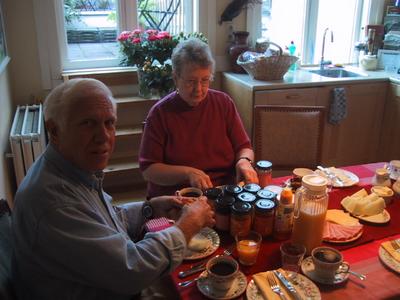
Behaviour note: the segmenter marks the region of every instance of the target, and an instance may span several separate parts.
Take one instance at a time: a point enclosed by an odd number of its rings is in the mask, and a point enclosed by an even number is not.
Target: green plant
[[[70,23],[74,20],[80,20],[80,13],[78,9],[77,10],[78,1],[76,0],[64,0],[64,13],[65,21],[66,23]]]

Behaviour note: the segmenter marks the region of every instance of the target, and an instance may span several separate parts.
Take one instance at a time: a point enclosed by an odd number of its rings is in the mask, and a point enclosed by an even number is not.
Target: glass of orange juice
[[[240,232],[235,236],[237,252],[238,252],[239,262],[243,265],[248,265],[246,266],[252,265],[256,262],[261,243],[262,239],[261,235],[255,231],[251,231],[247,233],[243,232]]]

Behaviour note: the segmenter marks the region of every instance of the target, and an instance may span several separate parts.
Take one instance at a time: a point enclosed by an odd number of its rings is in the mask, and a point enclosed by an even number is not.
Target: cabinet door
[[[386,102],[382,129],[381,140],[379,148],[379,154],[378,156],[381,161],[388,161],[396,159],[400,159],[400,85],[396,84],[391,84],[389,87]]]
[[[317,97],[319,88],[303,88],[301,89],[283,89],[279,90],[257,91],[255,94],[255,98],[254,105],[278,105],[301,106],[313,106],[317,105]]]
[[[323,149],[322,160],[324,164],[340,166],[358,164],[377,161],[377,155],[383,116],[384,105],[386,93],[386,83],[366,83],[362,84],[345,85],[339,87],[345,87],[347,100],[347,117],[335,126],[326,121],[324,130]],[[319,101],[327,107],[327,116],[329,113],[329,104],[334,86],[322,88]]]

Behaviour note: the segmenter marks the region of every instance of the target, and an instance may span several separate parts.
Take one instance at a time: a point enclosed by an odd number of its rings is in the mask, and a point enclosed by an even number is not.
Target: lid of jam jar
[[[223,189],[214,187],[215,188],[209,188],[204,191],[204,195],[208,198],[216,200],[222,193],[222,190]]]
[[[216,208],[217,213],[225,214],[229,214],[232,204],[236,201],[234,197],[229,195],[223,195],[225,196],[218,197],[215,202]]]
[[[237,201],[231,206],[231,210],[232,214],[237,215],[245,215],[250,213],[252,209],[252,205],[250,203],[241,201]]]
[[[275,202],[271,200],[265,199],[261,199],[256,201],[255,206],[257,212],[266,213],[272,211],[275,207]]]
[[[256,201],[256,196],[254,194],[247,192],[243,192],[239,194],[238,193],[237,198],[238,200],[250,203],[252,203]]]
[[[277,194],[269,190],[263,189],[261,191],[260,189],[257,193],[258,198],[262,199],[266,199],[273,200],[276,198]]]
[[[257,161],[256,166],[258,169],[268,171],[272,169],[272,163],[269,161],[263,160],[259,160],[261,161]]]
[[[243,188],[237,185],[226,185],[224,188],[224,190],[225,194],[229,195],[233,195],[233,196],[238,194],[242,192],[243,190]]]
[[[258,184],[252,183],[251,183],[244,185],[243,188],[244,191],[256,194],[261,188]]]

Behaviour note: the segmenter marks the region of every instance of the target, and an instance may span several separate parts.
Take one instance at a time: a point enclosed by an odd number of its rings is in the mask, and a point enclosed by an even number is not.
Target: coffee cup
[[[225,291],[231,287],[236,276],[239,271],[239,265],[237,261],[230,257],[224,256],[212,257],[207,263],[206,268],[210,284],[213,289]]]
[[[400,160],[392,160],[391,162],[390,160],[389,167],[390,177],[395,180],[399,179],[400,177]]]
[[[347,262],[343,262],[343,257],[341,253],[337,250],[333,248],[329,247],[318,247],[313,249],[311,253],[312,259],[314,266],[314,271],[316,276],[322,279],[329,280],[334,280],[336,274],[340,273],[344,273],[349,270],[349,266]]]
[[[202,196],[203,194],[202,190],[199,189],[194,187],[186,187],[188,188],[184,188],[176,192],[178,196],[185,197],[197,198]]]

